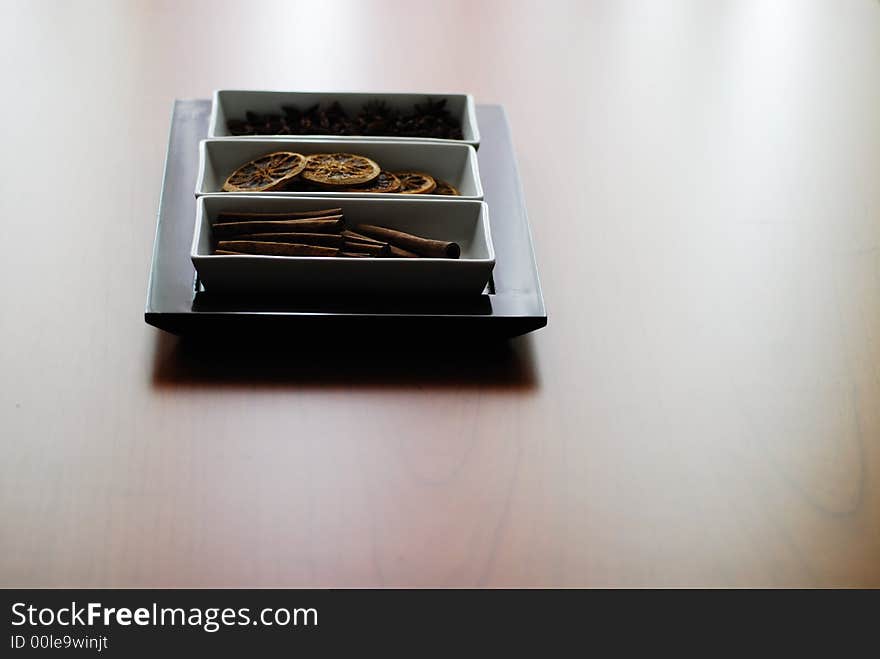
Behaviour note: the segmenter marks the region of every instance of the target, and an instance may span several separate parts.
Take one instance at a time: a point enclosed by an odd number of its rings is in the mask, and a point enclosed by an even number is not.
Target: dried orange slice
[[[403,194],[428,194],[433,192],[437,185],[435,179],[426,173],[418,172],[395,172],[394,174],[401,180],[402,188],[399,192]]]
[[[306,157],[300,154],[291,152],[274,152],[262,156],[246,163],[234,171],[226,180],[223,186],[223,190],[229,192],[258,192],[275,190],[283,186],[303,171],[306,165]]]
[[[448,182],[436,178],[437,185],[431,194],[440,195],[457,196],[461,196],[458,190]]]
[[[382,170],[378,176],[367,184],[343,189],[343,191],[348,192],[383,193],[392,193],[399,192],[402,186],[401,182],[395,175],[388,171]]]
[[[377,178],[381,171],[379,165],[371,159],[359,155],[346,153],[321,153],[308,156],[306,165],[301,177],[313,183],[336,186],[341,185],[349,186],[367,183]]]

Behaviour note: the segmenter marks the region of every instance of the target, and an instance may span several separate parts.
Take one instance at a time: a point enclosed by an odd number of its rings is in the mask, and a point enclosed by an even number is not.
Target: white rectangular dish
[[[190,256],[206,291],[256,294],[285,292],[309,295],[328,293],[386,295],[426,294],[435,295],[479,295],[484,291],[495,264],[495,254],[491,238],[487,204],[479,201],[423,199],[407,196],[381,200],[361,198],[331,199],[279,197],[228,194],[200,196],[197,200],[197,213]],[[433,239],[454,241],[462,247],[459,259],[422,258],[357,258],[242,255],[213,255],[212,226],[219,212],[290,212],[319,210],[340,207],[348,226],[369,223]]]
[[[461,125],[462,139],[376,135],[356,135],[358,139],[373,141],[377,140],[400,141],[425,140],[444,143],[463,143],[478,147],[480,140],[473,97],[469,94],[453,93],[375,93],[353,92],[315,92],[224,90],[217,90],[214,94],[208,133],[209,138],[265,139],[291,137],[282,135],[237,136],[230,133],[226,123],[230,119],[243,119],[248,111],[263,114],[283,114],[283,106],[292,106],[304,111],[315,104],[325,107],[336,101],[350,117],[355,117],[365,104],[372,101],[384,102],[389,108],[405,113],[411,112],[416,104],[424,104],[427,99],[447,101],[445,107]],[[300,134],[294,136],[349,140],[356,136],[337,136],[322,134]]]
[[[330,152],[346,152],[365,156],[377,162],[382,169],[392,171],[422,171],[449,182],[458,189],[461,199],[483,199],[483,191],[479,174],[476,151],[471,145],[440,142],[363,141],[319,140],[289,138],[285,140],[227,139],[209,139],[201,141],[199,149],[199,170],[195,195],[223,193],[222,187],[227,177],[236,169],[247,162],[262,155],[278,151],[291,151],[305,155]],[[400,195],[384,193],[279,191],[258,193],[271,196],[350,197],[373,197],[385,199],[411,195]],[[453,197],[436,195],[418,195],[438,199],[450,199]]]

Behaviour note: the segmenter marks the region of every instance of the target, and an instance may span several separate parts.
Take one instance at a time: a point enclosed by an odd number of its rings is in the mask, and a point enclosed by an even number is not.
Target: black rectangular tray
[[[244,332],[347,333],[351,332],[411,335],[431,334],[460,338],[478,335],[512,337],[546,326],[547,317],[537,271],[531,236],[506,116],[501,105],[477,105],[477,115],[482,137],[478,157],[485,199],[489,206],[491,229],[497,259],[493,278],[483,295],[470,298],[442,298],[419,296],[405,298],[337,297],[318,299],[300,296],[268,299],[250,296],[246,299],[212,295],[199,284],[190,256],[195,217],[194,190],[198,166],[198,143],[206,136],[211,106],[210,100],[177,100],[174,106],[145,311],[146,323],[175,334]]]

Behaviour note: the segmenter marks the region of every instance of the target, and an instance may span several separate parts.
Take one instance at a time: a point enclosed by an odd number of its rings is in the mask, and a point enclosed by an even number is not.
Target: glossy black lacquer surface
[[[145,322],[172,333],[185,334],[209,328],[213,336],[229,332],[272,331],[325,334],[339,332],[380,333],[386,336],[432,333],[458,339],[476,336],[512,337],[546,326],[547,320],[536,267],[529,226],[506,117],[500,105],[477,106],[477,115],[482,137],[478,154],[481,177],[489,207],[496,262],[492,284],[484,295],[472,298],[409,297],[405,299],[379,298],[315,298],[299,297],[263,299],[251,296],[245,299],[211,295],[199,286],[189,255],[195,217],[194,189],[198,164],[198,142],[206,136],[210,109],[210,100],[175,101],[145,312]]]

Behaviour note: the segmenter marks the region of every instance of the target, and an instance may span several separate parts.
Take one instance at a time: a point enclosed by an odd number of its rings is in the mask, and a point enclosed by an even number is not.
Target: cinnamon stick
[[[399,247],[423,256],[433,258],[448,258],[457,259],[460,255],[460,246],[454,242],[433,240],[383,227],[365,224],[358,224],[355,228],[358,232],[374,238],[381,239]]]
[[[260,220],[267,221],[276,221],[296,219],[306,219],[324,217],[329,216],[342,215],[342,208],[332,208],[328,209],[297,212],[250,212],[222,211],[217,214],[217,222],[250,221]]]
[[[403,249],[394,245],[389,245],[389,257],[400,258],[420,258],[419,254]]]
[[[390,252],[390,247],[387,243],[381,244],[377,244],[351,240],[345,240],[343,248],[345,251],[361,253],[366,253],[375,256],[387,256]]]
[[[219,241],[217,251],[228,251],[259,255],[286,256],[336,256],[339,252],[338,248],[299,244],[265,242],[245,241],[235,240],[231,241]]]
[[[222,238],[244,234],[267,233],[282,233],[301,232],[322,233],[337,232],[341,230],[344,225],[342,215],[316,219],[300,219],[273,221],[254,221],[219,223],[212,226],[213,237]]]
[[[346,229],[341,232],[344,237],[350,239],[356,240],[362,242],[372,243],[377,244],[387,244],[382,241],[363,235],[347,229]]]
[[[289,233],[266,233],[246,234],[235,236],[236,240],[246,241],[287,243],[291,243],[309,245],[318,245],[334,247],[342,247],[345,242],[343,235],[332,233],[306,233],[293,232]]]
[[[371,254],[356,252],[350,252],[340,251],[338,254],[339,257],[358,258],[369,258],[373,256]]]

